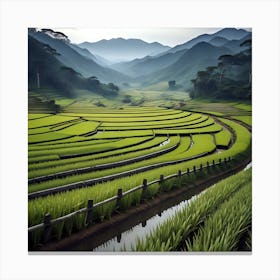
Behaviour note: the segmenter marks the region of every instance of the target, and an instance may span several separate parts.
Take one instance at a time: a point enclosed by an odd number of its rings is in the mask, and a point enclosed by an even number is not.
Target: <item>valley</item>
[[[116,237],[117,243],[109,251],[145,251],[151,252],[168,251],[251,251],[251,168],[242,171],[251,161],[252,123],[251,60],[251,32],[243,29],[225,28],[211,34],[202,34],[184,43],[171,47],[157,42],[147,43],[142,40],[118,38],[75,44],[63,33],[49,29],[30,28],[28,34],[29,51],[28,88],[28,241],[29,251],[77,250],[90,251],[100,246],[98,250],[108,251],[102,244]],[[120,247],[118,236],[141,223],[145,228],[145,221],[183,202],[184,206],[159,223],[139,239],[136,229],[128,249],[124,240]],[[228,234],[223,242],[219,242],[221,235],[220,228],[227,226]],[[236,215],[226,218],[231,211],[236,211]],[[208,235],[209,239],[206,247],[203,241]]]

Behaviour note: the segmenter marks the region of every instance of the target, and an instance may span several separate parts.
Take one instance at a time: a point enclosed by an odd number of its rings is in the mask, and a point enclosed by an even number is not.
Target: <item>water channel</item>
[[[101,245],[93,249],[94,252],[110,252],[117,251],[115,252],[121,251],[121,249],[125,247],[127,251],[130,251],[131,246],[135,245],[137,238],[141,239],[151,232],[158,225],[164,222],[173,216],[184,207],[188,205],[190,201],[196,199],[198,195],[194,195],[193,197],[187,200],[183,201],[177,205],[165,210],[161,213],[156,215],[145,221],[122,233]],[[253,166],[251,161],[243,170],[246,170]]]

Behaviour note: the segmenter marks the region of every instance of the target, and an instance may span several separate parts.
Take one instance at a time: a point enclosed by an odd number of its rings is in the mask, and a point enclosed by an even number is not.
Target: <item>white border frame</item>
[[[25,1],[1,0],[1,6],[1,112],[1,174],[0,213],[1,217],[0,248],[0,279],[130,279],[252,279],[280,279],[279,258],[279,145],[279,60],[279,4],[278,0],[258,1],[147,1]],[[143,256],[121,255],[116,256],[62,255],[28,255],[27,244],[27,89],[27,28],[36,26],[57,27],[104,27],[108,26],[133,27],[253,27],[253,255],[181,255],[171,256],[147,255]]]

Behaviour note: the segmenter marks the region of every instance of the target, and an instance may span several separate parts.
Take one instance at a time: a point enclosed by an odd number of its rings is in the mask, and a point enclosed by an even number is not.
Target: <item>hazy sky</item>
[[[121,37],[126,39],[133,38],[141,39],[147,42],[154,42],[156,41],[164,45],[174,46],[185,42],[201,34],[206,33],[214,33],[223,28],[51,28],[57,31],[62,32],[68,36],[72,43],[81,43],[85,41],[91,42],[95,42],[104,39],[118,38]]]

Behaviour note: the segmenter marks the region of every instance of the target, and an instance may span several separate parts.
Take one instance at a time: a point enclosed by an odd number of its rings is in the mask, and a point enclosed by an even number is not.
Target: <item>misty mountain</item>
[[[175,63],[186,51],[187,50],[183,50],[175,53],[170,53],[164,54],[166,55],[151,57],[153,56],[148,56],[141,59],[136,59],[132,61],[128,62],[119,63],[117,64],[111,65],[112,68],[128,75],[132,77],[136,77],[149,74],[162,69],[165,68],[173,63]]]
[[[117,82],[115,83],[126,81],[128,80],[128,77],[116,71],[102,66],[96,63],[97,59],[96,56],[91,55],[85,50],[81,49],[77,51],[73,47],[67,40],[59,38],[63,35],[58,38],[49,35],[58,33],[54,31],[51,32],[48,28],[48,33],[41,31],[34,31],[33,29],[29,29],[28,34],[37,40],[45,44],[47,44],[54,49],[61,55],[56,58],[66,66],[71,68],[86,77],[96,76],[100,80],[104,82]]]
[[[224,44],[223,46],[228,48],[232,50],[234,53],[238,53],[242,51],[246,48],[245,46],[241,46],[241,45],[244,41],[252,39],[252,36],[250,32],[249,34],[248,34],[244,37],[240,38],[242,39],[236,40],[231,40]]]
[[[84,42],[77,45],[81,47],[88,49],[92,54],[100,56],[115,63],[123,61],[129,61],[138,58],[142,58],[146,56],[153,56],[163,52],[171,48],[169,46],[165,46],[157,42],[152,43],[148,43],[142,40],[138,39],[131,39],[115,38],[117,39],[104,40],[106,39],[100,41],[91,43],[92,42]]]
[[[225,28],[217,32],[212,35],[217,36],[223,37],[229,40],[238,40],[244,37],[250,33],[250,32],[247,31],[243,29],[229,28]]]
[[[214,46],[222,46],[226,44],[228,41],[229,43],[229,40],[223,37],[217,36],[213,38],[209,41],[208,42]]]
[[[42,43],[30,36],[28,36],[28,89],[37,91],[43,89],[47,89],[56,90],[59,94],[68,97],[74,97],[74,89],[82,89],[109,96],[118,94],[118,87],[111,83],[107,85],[101,83],[96,77],[84,78],[82,75],[71,68],[66,66],[57,59],[61,55],[54,49],[48,45]]]
[[[220,39],[216,39],[212,41],[213,45],[217,46],[221,46],[224,44],[221,44],[222,40],[226,43],[228,42],[224,40],[239,40],[247,35],[252,33],[242,29],[229,28],[225,28],[213,34],[203,34],[196,37],[182,44],[176,46],[167,51],[167,53],[173,52],[172,53],[176,52],[180,50],[189,49],[196,45],[198,43],[203,42],[207,42],[211,43],[210,41],[217,37],[221,38]]]
[[[210,44],[217,47],[221,47],[223,46],[227,48],[232,52],[237,53],[245,49],[240,45],[243,41],[251,38],[251,33],[244,30],[238,29],[240,30],[227,28],[215,33],[211,35],[207,34],[203,34],[183,44],[176,46],[168,51],[163,53],[156,56],[148,56],[140,59],[136,59],[129,62],[124,62],[112,65],[110,66],[116,70],[132,77],[137,77],[149,74],[151,74],[169,66],[179,60],[183,54],[196,45],[196,44],[207,41]],[[217,36],[217,34],[223,34],[228,37],[236,38],[246,34],[245,36],[240,39],[236,40],[230,40],[220,36]]]
[[[73,44],[71,42],[70,47],[72,48],[80,54],[92,60],[98,64],[102,66],[108,67],[106,66],[110,65],[110,62],[100,56],[96,55],[93,55],[88,49],[77,46],[79,45]]]
[[[148,84],[157,83],[163,81],[173,80],[187,88],[191,86],[191,80],[195,77],[197,72],[201,69],[204,69],[209,66],[216,65],[219,56],[226,54],[232,54],[232,51],[230,49],[223,47],[216,47],[208,43],[204,42],[200,42],[190,49],[185,52],[176,62],[165,68],[159,71],[155,72],[148,76],[141,77],[141,82]]]

